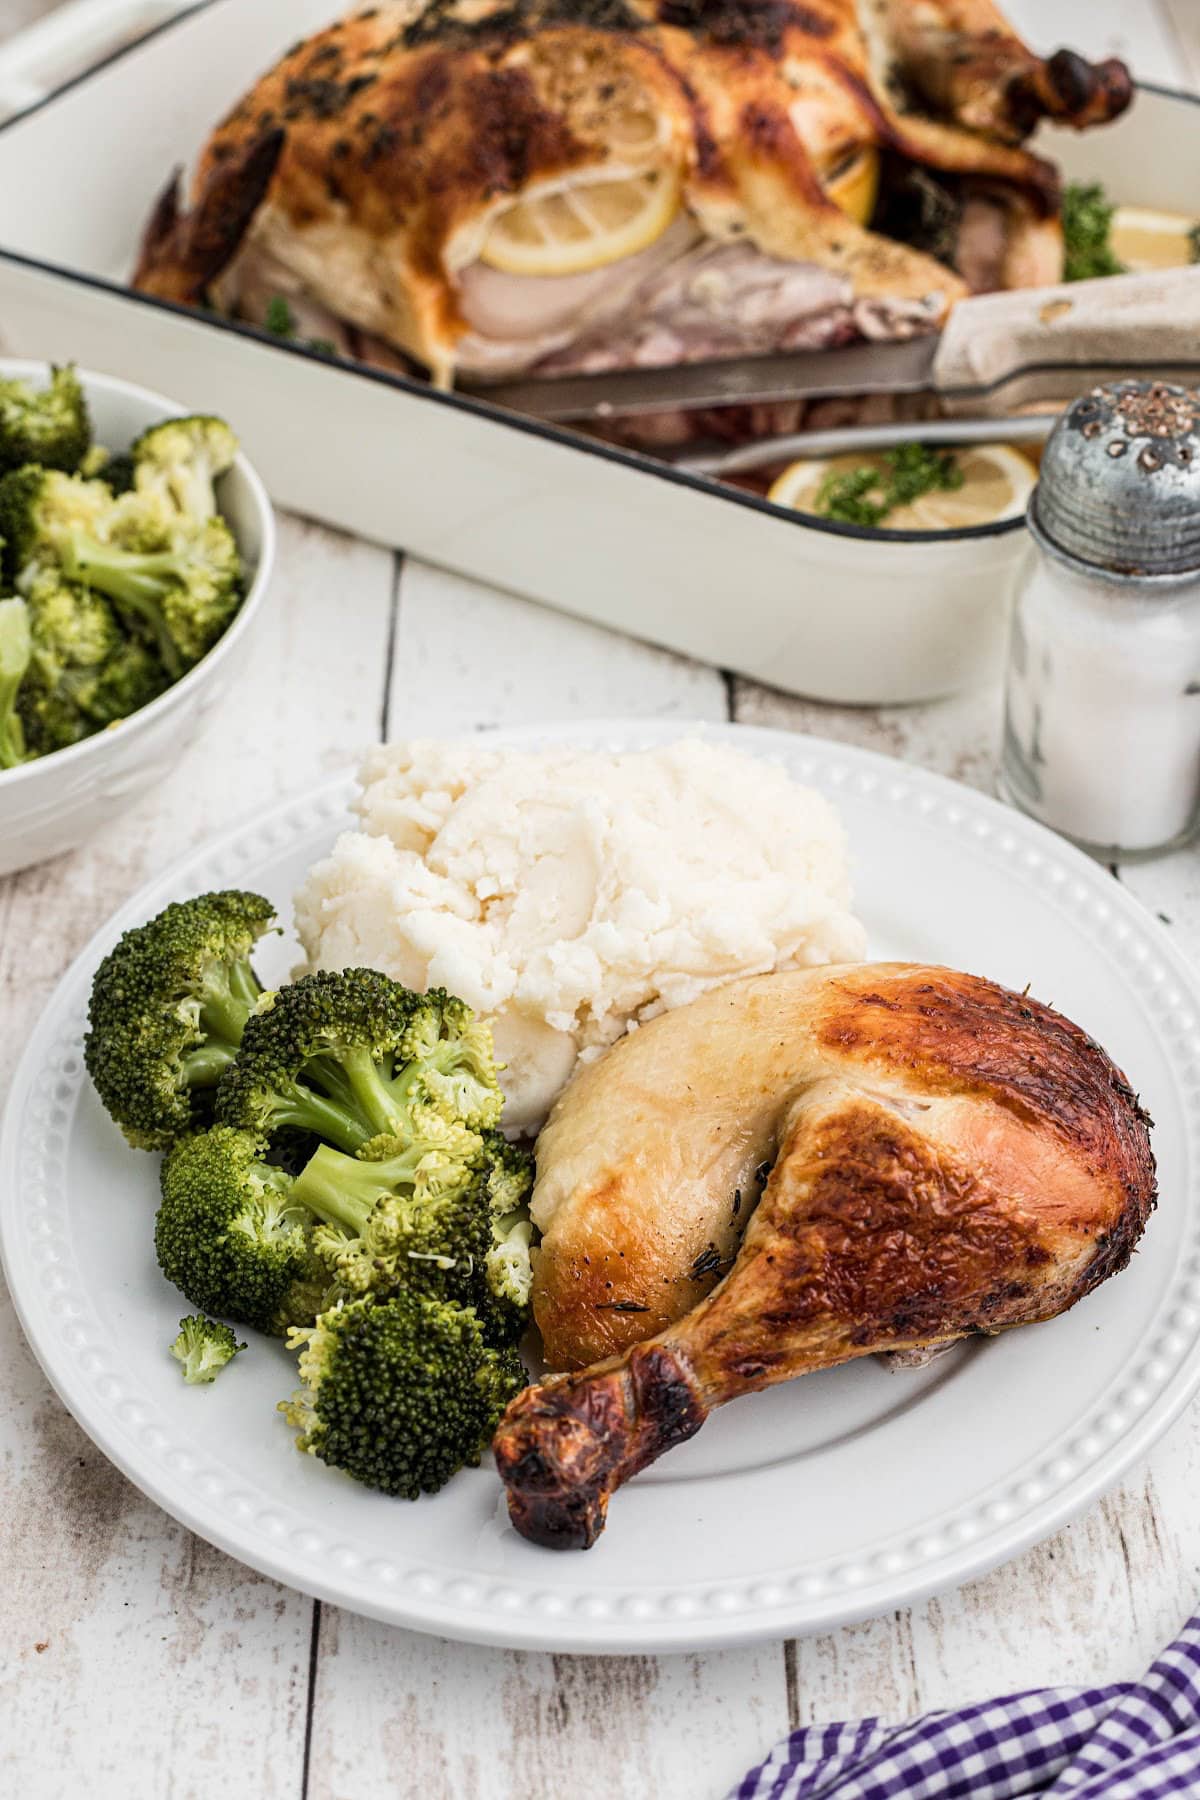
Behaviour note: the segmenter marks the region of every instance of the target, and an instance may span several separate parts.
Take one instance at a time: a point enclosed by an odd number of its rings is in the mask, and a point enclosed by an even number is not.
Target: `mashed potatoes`
[[[594,1057],[632,1026],[735,978],[785,967],[862,958],[864,930],[852,915],[843,831],[830,805],[780,768],[720,743],[692,740],[642,752],[613,754],[563,747],[534,752],[418,740],[377,749],[361,770],[360,830],[343,834],[329,857],[314,867],[296,900],[297,926],[312,968],[377,967],[411,987],[444,986],[494,1021],[498,1054],[506,1063],[507,1127],[538,1128],[580,1058]]]

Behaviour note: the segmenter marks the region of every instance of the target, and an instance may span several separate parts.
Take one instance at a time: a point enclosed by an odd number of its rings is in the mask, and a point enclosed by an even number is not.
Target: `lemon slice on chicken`
[[[654,242],[669,226],[680,208],[681,184],[676,171],[659,168],[615,179],[578,180],[519,199],[494,218],[478,256],[487,265],[509,274],[547,276],[584,273],[636,254]]]
[[[1115,213],[1110,233],[1111,249],[1122,265],[1134,272],[1144,272],[1185,266],[1200,259],[1197,254],[1197,233],[1200,223],[1195,217],[1131,206],[1120,206]]]
[[[1006,444],[972,446],[953,453],[963,480],[958,488],[933,490],[888,512],[878,527],[885,530],[940,531],[992,523],[1022,515],[1037,477],[1036,465],[1020,451]],[[875,469],[886,479],[887,465],[883,453],[848,453],[834,457],[794,462],[776,479],[767,496],[777,504],[821,516],[820,494],[827,477],[850,474],[865,467]]]
[[[839,162],[822,180],[826,195],[846,215],[860,225],[866,226],[873,212],[878,191],[880,168],[879,152],[872,146],[859,146],[849,157]]]

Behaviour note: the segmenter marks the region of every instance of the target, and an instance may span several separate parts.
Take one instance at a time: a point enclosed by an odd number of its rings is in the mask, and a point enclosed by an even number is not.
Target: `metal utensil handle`
[[[934,361],[934,385],[961,412],[1001,411],[1047,392],[1062,392],[1061,373],[1056,382],[1053,371],[1070,370],[1074,392],[1112,375],[1146,372],[1192,382],[1200,379],[1200,266],[977,296],[958,303],[944,328]]]
[[[0,122],[39,104],[75,76],[104,60],[107,55],[153,30],[158,25],[193,8],[198,0],[69,0],[39,22],[0,44]]]
[[[942,445],[1003,442],[1012,443],[1042,443],[1048,435],[1056,415],[1039,415],[1002,419],[964,419],[891,422],[783,435],[730,450],[674,460],[672,466],[691,473],[717,475],[751,471],[790,458],[814,458],[868,450],[881,450],[912,441]]]

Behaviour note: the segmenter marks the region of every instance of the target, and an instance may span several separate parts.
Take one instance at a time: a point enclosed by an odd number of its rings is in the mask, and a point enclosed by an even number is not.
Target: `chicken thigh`
[[[1055,1317],[1127,1263],[1156,1199],[1147,1117],[1123,1076],[1088,1035],[1047,1007],[976,977],[918,965],[888,964],[790,972],[734,984],[646,1025],[568,1087],[543,1135],[539,1184],[547,1226],[534,1303],[551,1362],[574,1362],[601,1343],[625,1343],[622,1352],[581,1372],[549,1377],[512,1401],[493,1444],[514,1524],[527,1538],[554,1547],[588,1547],[603,1528],[609,1497],[620,1484],[699,1429],[712,1408],[747,1393],[864,1355],[916,1351]],[[760,1156],[771,1169],[739,1243],[746,1161]],[[692,1249],[705,1232],[712,1248],[707,1260]],[[712,1290],[692,1304],[698,1281]]]

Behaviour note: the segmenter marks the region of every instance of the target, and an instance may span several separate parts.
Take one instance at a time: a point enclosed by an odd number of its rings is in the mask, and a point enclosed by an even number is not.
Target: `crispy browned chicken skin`
[[[588,1547],[603,1528],[609,1497],[619,1485],[698,1429],[713,1407],[783,1380],[877,1352],[909,1352],[1055,1317],[1127,1263],[1156,1199],[1148,1120],[1123,1076],[1094,1041],[1051,1009],[979,978],[919,965],[890,964],[791,972],[735,984],[644,1026],[571,1084],[542,1136],[539,1183],[554,1201],[538,1269],[535,1310],[552,1362],[572,1364],[601,1344],[625,1343],[623,1352],[581,1372],[552,1377],[512,1401],[493,1442],[517,1530],[553,1547]],[[773,1164],[739,1246],[740,1191],[729,1176],[755,1155]],[[712,1290],[694,1305],[696,1282]]]
[[[233,110],[206,145],[186,211],[170,191],[151,217],[135,281],[146,292],[187,304],[208,296],[236,307],[269,282],[318,300],[337,319],[447,376],[456,364],[484,376],[542,364],[568,366],[577,339],[587,339],[588,366],[610,366],[623,355],[676,360],[729,348],[691,319],[675,345],[629,340],[625,322],[658,305],[669,319],[716,278],[734,291],[718,324],[727,331],[740,294],[754,296],[734,323],[751,348],[787,346],[798,316],[818,318],[820,341],[932,329],[966,285],[944,262],[848,219],[825,191],[833,171],[867,146],[971,184],[1000,215],[985,278],[995,287],[1056,278],[1061,257],[1056,170],[1019,146],[1041,116],[1084,126],[1115,116],[1129,101],[1130,79],[1120,63],[1090,64],[1064,51],[1042,62],[1015,38],[989,0],[431,0],[416,8],[406,1],[367,8],[294,47]],[[576,290],[557,277],[479,275],[478,252],[495,214],[528,188],[606,167],[621,175],[657,169],[681,180],[685,213],[660,243],[596,271]],[[778,270],[806,264],[824,277],[796,292]],[[764,322],[758,277],[765,274],[777,303]],[[736,267],[696,267],[715,248]]]

